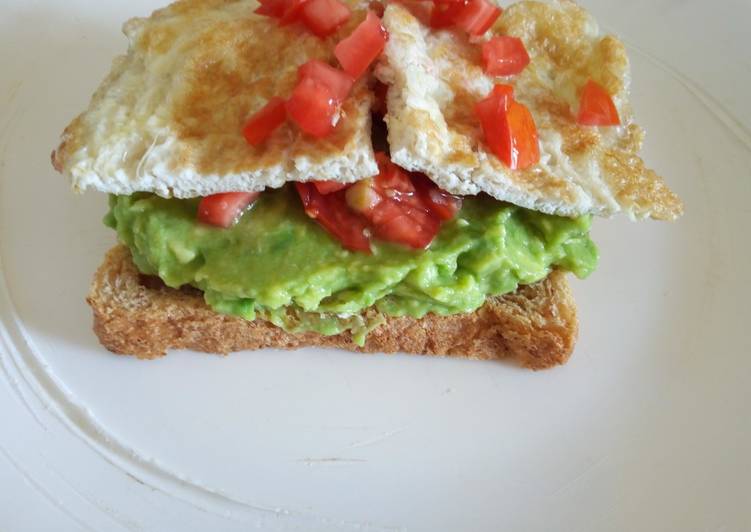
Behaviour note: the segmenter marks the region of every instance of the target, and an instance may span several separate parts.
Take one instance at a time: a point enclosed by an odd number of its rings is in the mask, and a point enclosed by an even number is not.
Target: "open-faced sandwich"
[[[380,3],[332,0],[181,0],[144,18],[132,19],[123,27],[131,45],[96,92],[88,109],[67,127],[52,162],[78,192],[91,188],[111,195],[105,223],[116,231],[121,243],[109,252],[95,277],[88,300],[94,311],[94,329],[104,346],[115,352],[151,359],[179,347],[219,353],[268,347],[334,346],[351,350],[463,356],[484,359],[512,358],[536,370],[567,361],[579,327],[565,272],[584,278],[595,269],[599,253],[588,235],[593,215],[673,220],[682,214],[682,203],[638,156],[644,132],[634,123],[628,98],[629,65],[623,44],[612,36],[602,36],[591,16],[570,0],[524,1],[502,8],[487,0],[446,0]]]

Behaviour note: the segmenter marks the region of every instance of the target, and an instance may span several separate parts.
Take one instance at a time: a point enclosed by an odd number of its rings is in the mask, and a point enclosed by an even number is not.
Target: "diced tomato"
[[[411,194],[415,192],[415,188],[407,172],[392,162],[389,156],[382,152],[377,152],[375,155],[379,169],[379,173],[375,178],[375,182],[378,188],[388,196],[393,196],[392,192],[397,192],[403,194]]]
[[[496,113],[501,109],[507,109],[509,103],[514,97],[514,90],[511,85],[501,84],[496,84],[491,92],[487,97],[476,104],[476,112],[481,119],[486,116]]]
[[[319,60],[310,60],[299,67],[298,74],[299,80],[306,77],[311,78],[327,86],[338,103],[343,102],[348,96],[355,81],[348,74]]]
[[[493,153],[498,153],[503,142],[501,135],[501,129],[499,126],[501,113],[505,113],[508,108],[509,104],[513,99],[513,87],[509,85],[497,84],[488,96],[476,104],[475,111],[480,121],[485,137],[486,142]]]
[[[379,17],[369,11],[364,21],[353,31],[351,35],[341,41],[336,45],[334,53],[345,71],[357,80],[369,67],[374,60],[380,55],[384,48],[389,35],[383,26]]]
[[[604,88],[593,80],[589,80],[582,90],[580,101],[580,106],[577,121],[580,125],[595,126],[613,126],[621,124],[619,115],[612,98]]]
[[[476,36],[484,34],[493,24],[501,14],[502,10],[487,0],[469,0],[461,11],[456,15],[455,22],[456,26],[466,31],[469,35]]]
[[[287,114],[290,119],[295,122],[302,131],[317,138],[323,138],[333,131],[338,111],[337,101],[329,88],[324,84],[310,77],[303,77],[298,83],[286,105]]]
[[[485,135],[485,139],[492,152],[511,169],[524,169],[537,163],[540,157],[538,137],[535,122],[530,112],[524,105],[517,102],[513,99],[513,88],[507,85],[496,85],[490,95],[476,105],[475,110],[479,118]]]
[[[350,250],[370,253],[370,245],[369,238],[366,233],[367,224],[364,218],[347,207],[343,191],[324,195],[319,192],[312,183],[295,183],[296,187],[307,215],[315,220],[328,232],[340,241],[344,247]]]
[[[384,153],[376,153],[380,173],[374,180],[374,188],[380,199],[365,215],[371,223],[375,235],[381,239],[406,245],[418,249],[426,248],[437,234],[440,228],[440,218],[432,212],[422,196],[417,190],[408,173],[396,165]]]
[[[350,186],[352,183],[341,183],[334,181],[325,180],[323,181],[313,181],[312,183],[320,193],[325,195],[342,190]]]
[[[284,26],[300,21],[303,8],[308,1],[309,0],[285,0],[286,2],[285,10],[280,19],[280,24]]]
[[[235,224],[245,209],[258,198],[260,192],[232,192],[228,193],[222,193],[206,196],[200,201],[197,214],[199,221],[212,225],[227,228]]]
[[[441,189],[436,186],[428,190],[427,200],[431,209],[441,220],[446,221],[453,219],[462,207],[462,199]]]
[[[391,202],[383,202],[375,209],[384,220],[374,223],[374,233],[378,238],[388,241],[406,245],[415,249],[424,249],[433,241],[440,228],[440,221],[425,211],[418,210],[410,207],[402,208]]]
[[[375,178],[362,180],[352,185],[327,182],[295,183],[307,213],[349,249],[369,252],[369,240],[365,229],[370,228],[373,234],[380,239],[419,249],[427,247],[437,235],[442,221],[452,219],[461,207],[461,199],[441,190],[426,177],[418,174],[412,175],[394,164],[385,153],[377,152],[376,157],[379,167],[379,173]]]
[[[467,0],[461,0],[453,2],[435,2],[430,17],[430,26],[435,29],[441,29],[451,27],[454,25],[457,18],[465,8],[467,4]]]
[[[428,208],[439,218],[444,222],[453,218],[461,208],[462,204],[462,199],[441,189],[441,188],[426,176],[422,174],[412,174],[412,180],[420,194],[423,201]]]
[[[482,44],[482,53],[484,69],[487,74],[498,76],[509,76],[518,74],[522,72],[530,62],[530,58],[523,43],[519,38],[507,36],[497,36]]]
[[[338,0],[309,0],[303,5],[301,14],[302,20],[312,33],[320,37],[325,37],[333,33],[350,18],[351,14],[350,9],[344,4]]]
[[[285,13],[287,6],[287,0],[259,0],[261,5],[254,12],[258,14],[275,18],[281,18]]]
[[[501,142],[494,150],[497,156],[513,170],[520,169],[525,169],[537,163],[540,157],[538,137],[535,122],[528,108],[522,104],[512,100],[508,105],[508,109],[500,114],[500,119],[497,126],[500,130],[499,138]]]
[[[243,130],[244,137],[250,145],[257,146],[263,142],[281,125],[285,122],[286,118],[285,101],[277,97],[272,97],[264,107],[250,117]]]

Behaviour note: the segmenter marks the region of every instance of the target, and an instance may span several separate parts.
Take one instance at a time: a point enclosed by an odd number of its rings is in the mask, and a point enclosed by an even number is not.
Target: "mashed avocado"
[[[253,319],[258,315],[291,332],[315,331],[328,336],[350,329],[361,343],[368,331],[380,323],[378,310],[387,315],[421,317],[430,312],[443,315],[472,311],[482,305],[487,297],[514,291],[519,284],[529,284],[545,278],[553,267],[566,269],[583,278],[593,272],[599,255],[589,236],[590,217],[571,219],[541,214],[481,196],[465,198],[462,209],[455,219],[444,224],[435,241],[423,252],[373,240],[373,255],[347,251],[304,213],[299,200],[291,186],[278,190],[264,192],[254,206],[230,229],[215,228],[196,222],[197,200],[164,199],[154,195],[110,196],[110,211],[104,221],[132,251],[135,264],[145,274],[157,275],[169,286],[192,285],[204,291],[206,302],[219,312]]]

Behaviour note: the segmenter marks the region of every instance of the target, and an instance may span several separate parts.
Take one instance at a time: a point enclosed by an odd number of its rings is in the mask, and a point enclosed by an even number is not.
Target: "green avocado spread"
[[[349,330],[361,344],[368,332],[383,321],[382,315],[421,317],[428,313],[444,315],[474,311],[489,297],[514,291],[519,284],[530,284],[545,278],[553,268],[565,269],[582,278],[590,274],[597,264],[598,251],[589,237],[590,217],[572,219],[542,214],[482,196],[465,198],[459,215],[445,224],[427,250],[414,250],[373,239],[372,255],[348,251],[305,214],[293,187],[267,192],[229,229],[211,227],[195,220],[199,200],[166,199],[147,193],[110,197],[110,210],[104,222],[116,230],[121,241],[130,248],[135,264],[144,274],[157,275],[171,288],[189,284],[203,291],[206,302],[218,312],[254,319],[257,315],[291,332],[314,331],[328,336]]]

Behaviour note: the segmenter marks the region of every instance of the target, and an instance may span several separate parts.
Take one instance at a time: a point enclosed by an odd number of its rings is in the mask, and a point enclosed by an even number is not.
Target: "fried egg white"
[[[168,197],[194,197],[229,191],[256,191],[294,181],[325,179],[351,182],[378,173],[371,142],[371,94],[365,81],[358,83],[343,107],[338,128],[328,137],[319,141],[306,136],[289,124],[282,125],[262,147],[249,147],[241,133],[245,120],[274,96],[288,97],[297,80],[297,67],[312,58],[333,62],[334,45],[363,19],[365,11],[352,2],[353,17],[337,34],[322,40],[296,25],[281,28],[274,20],[252,13],[258,5],[254,0],[181,0],[145,18],[132,19],[123,26],[130,45],[127,54],[116,59],[108,77],[95,93],[88,109],[70,124],[53,156],[53,165],[70,178],[74,190],[92,189],[121,195],[146,190]]]
[[[634,218],[676,219],[683,212],[680,200],[638,156],[644,133],[634,122],[628,99],[629,63],[623,44],[613,36],[601,36],[593,18],[583,9],[570,0],[554,0],[550,2],[524,1],[509,6],[483,40],[499,34],[522,38],[532,62],[519,76],[494,79],[483,72],[478,41],[471,42],[461,31],[431,30],[406,7],[395,3],[388,5],[383,21],[391,36],[375,74],[388,85],[388,138],[393,161],[410,170],[424,172],[444,189],[457,194],[487,193],[493,197],[542,212],[571,216],[584,214],[611,215],[622,211]],[[516,99],[529,107],[539,133],[541,161],[524,171],[511,171],[488,150],[473,106],[488,94],[497,81],[514,85]],[[623,124],[618,127],[585,127],[577,125],[578,91],[590,78],[598,82],[613,96]]]

